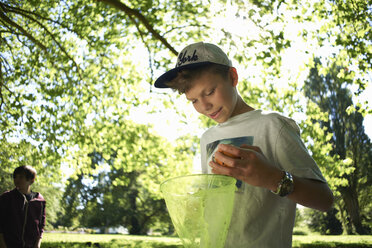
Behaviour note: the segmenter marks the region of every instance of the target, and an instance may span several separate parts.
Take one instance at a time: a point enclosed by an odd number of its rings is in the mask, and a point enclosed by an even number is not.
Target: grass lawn
[[[182,247],[182,244],[179,238],[175,237],[167,237],[141,236],[131,235],[109,234],[81,234],[59,233],[44,233],[43,240],[40,248],[75,248],[90,247],[113,248],[133,248],[152,248],[154,247],[159,248],[163,247],[174,248]],[[99,246],[95,245],[95,244],[99,243]]]
[[[80,234],[58,233],[45,233],[43,239],[42,248],[53,247],[90,247],[91,243],[93,248],[95,243],[99,243],[101,247],[147,247],[182,247],[181,241],[175,237],[168,237],[142,236],[106,234]],[[293,235],[293,247],[299,248],[322,247],[331,247],[336,248],[340,247],[344,248],[353,247],[372,247],[372,236],[347,235],[333,236],[311,235]]]
[[[77,242],[84,243],[88,242],[103,243],[108,243],[114,240],[133,241],[140,241],[157,242],[161,242],[175,244],[181,244],[180,239],[176,237],[172,237],[144,236],[131,235],[111,234],[88,234],[66,233],[44,233],[43,242]]]
[[[293,247],[336,247],[372,247],[372,235],[334,235],[336,236],[328,235],[308,235],[304,236],[300,235],[293,235]]]

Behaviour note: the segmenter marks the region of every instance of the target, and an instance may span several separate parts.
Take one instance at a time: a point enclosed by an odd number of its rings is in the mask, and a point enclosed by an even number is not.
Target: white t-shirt
[[[300,129],[294,121],[277,113],[255,110],[232,117],[227,121],[209,129],[202,135],[201,142],[202,173],[211,173],[211,169],[208,164],[212,157],[218,144],[223,143],[239,146],[243,144],[258,146],[269,161],[279,168],[297,176],[326,182],[315,162],[309,154],[300,137]],[[234,210],[225,247],[229,248],[250,247],[270,248],[277,247],[292,247],[292,233],[295,219],[296,203],[285,197],[278,196],[266,189],[249,185],[238,181],[238,188],[235,194]]]

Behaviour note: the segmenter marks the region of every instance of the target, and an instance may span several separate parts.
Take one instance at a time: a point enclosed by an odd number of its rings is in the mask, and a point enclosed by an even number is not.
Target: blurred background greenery
[[[178,50],[190,42],[203,41],[214,43],[222,47],[232,59],[240,75],[239,89],[243,98],[253,107],[281,112],[295,119],[302,129],[302,137],[335,194],[336,200],[333,209],[325,213],[298,207],[295,234],[317,233],[330,235],[347,234],[371,234],[371,169],[372,153],[370,136],[372,131],[370,96],[371,92],[371,3],[364,0],[247,1],[235,0],[224,1],[132,0],[66,0],[37,1],[0,0],[0,192],[13,188],[11,174],[15,167],[25,164],[33,165],[39,173],[33,190],[42,192],[48,202],[47,215],[47,230],[97,232],[103,233],[118,232],[140,235],[150,234],[173,235],[174,231],[159,189],[159,184],[167,178],[198,171],[199,139],[201,132],[213,124],[210,120],[197,116],[183,98],[168,90],[158,90],[153,87],[154,79],[167,69],[173,67]]]

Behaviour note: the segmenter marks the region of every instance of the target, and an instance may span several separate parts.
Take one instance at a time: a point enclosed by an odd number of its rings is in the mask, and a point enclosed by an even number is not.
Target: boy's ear
[[[238,83],[238,74],[236,68],[232,67],[231,67],[229,71],[230,77],[232,81],[233,86],[236,87]]]

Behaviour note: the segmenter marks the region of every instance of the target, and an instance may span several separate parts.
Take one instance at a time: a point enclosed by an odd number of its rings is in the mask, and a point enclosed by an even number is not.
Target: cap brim
[[[176,77],[178,72],[184,69],[188,69],[196,67],[203,65],[210,64],[215,64],[211,62],[200,62],[198,63],[189,64],[174,68],[161,75],[155,82],[154,86],[157,88],[171,88],[166,83],[172,80]]]

